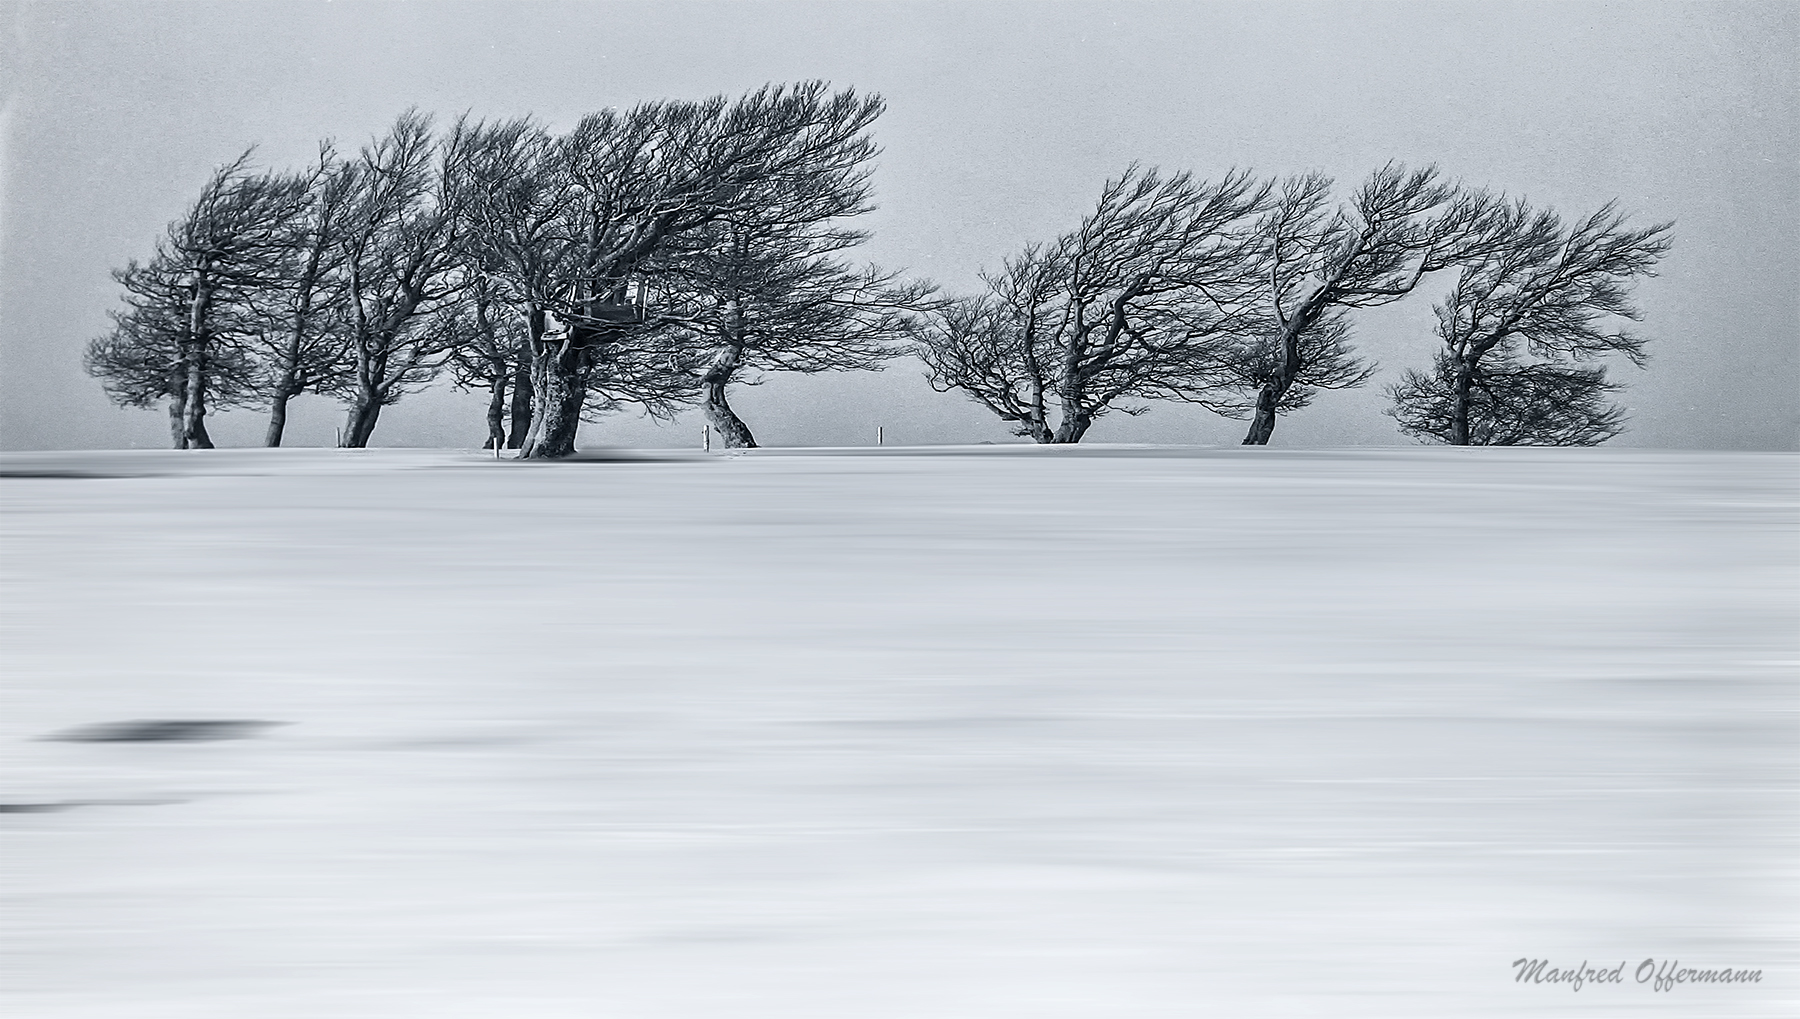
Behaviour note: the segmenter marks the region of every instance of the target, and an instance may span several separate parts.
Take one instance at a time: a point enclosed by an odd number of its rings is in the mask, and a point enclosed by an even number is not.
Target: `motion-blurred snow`
[[[16,1017],[871,1017],[1779,1015],[1796,1009],[1800,463],[1793,455],[1445,449],[1329,451],[990,448],[607,458],[545,466],[418,450],[7,455],[3,465],[4,709],[0,722],[7,943],[0,1011]],[[135,720],[267,720],[232,740],[41,739]],[[1761,984],[1654,991],[1629,976],[1645,957],[1763,970]],[[1625,986],[1517,986],[1510,964],[1522,956],[1627,968]]]

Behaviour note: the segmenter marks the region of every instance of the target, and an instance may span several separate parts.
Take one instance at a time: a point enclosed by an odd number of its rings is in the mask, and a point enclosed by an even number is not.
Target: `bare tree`
[[[507,448],[521,447],[531,425],[535,389],[533,355],[546,331],[550,295],[559,282],[558,259],[570,242],[558,234],[566,188],[560,168],[560,151],[554,137],[527,117],[505,121],[464,125],[465,152],[463,192],[457,204],[465,222],[465,254],[472,276],[481,281],[487,300],[510,304],[523,328],[522,349],[508,359],[514,370],[509,384]],[[466,358],[485,373],[493,368],[478,352]],[[473,384],[475,376],[465,373],[459,377]]]
[[[929,319],[914,349],[927,368],[927,379],[938,392],[960,390],[1015,427],[1015,433],[1045,444],[1055,442],[1055,432],[1048,409],[1056,389],[1057,369],[1062,362],[1054,342],[1057,333],[1046,323],[1054,317],[1054,303],[1060,283],[1060,264],[1035,245],[1006,262],[1002,272],[982,277],[989,287],[987,294],[948,301]]]
[[[698,245],[660,276],[676,289],[675,301],[694,347],[704,412],[728,448],[755,447],[755,437],[729,404],[727,390],[734,383],[757,385],[766,371],[815,372],[880,369],[887,360],[906,352],[897,343],[911,333],[917,313],[928,305],[933,288],[929,283],[902,282],[896,274],[850,267],[836,254],[866,239],[865,233],[826,226],[828,219],[858,214],[866,208],[857,193],[843,195],[849,200],[722,220],[704,233]]]
[[[495,282],[487,276],[475,275],[460,300],[440,311],[434,327],[451,334],[451,371],[454,382],[461,390],[484,389],[490,394],[486,413],[487,435],[483,448],[507,448],[509,397],[513,430],[512,445],[516,447],[530,418],[528,409],[522,417],[518,403],[529,400],[529,358],[526,321],[514,308],[501,300]],[[519,384],[521,366],[525,371],[526,384]]]
[[[257,387],[270,410],[264,445],[281,446],[289,401],[307,391],[330,395],[343,389],[353,375],[347,312],[348,293],[345,266],[344,229],[357,186],[357,176],[338,159],[330,143],[324,143],[315,164],[295,179],[308,196],[305,207],[286,224],[281,263],[267,284],[247,296],[254,310],[246,342],[258,370]]]
[[[1644,339],[1612,323],[1641,317],[1629,294],[1636,278],[1654,275],[1655,265],[1670,248],[1672,223],[1632,229],[1613,203],[1566,227],[1558,215],[1517,200],[1500,208],[1490,228],[1494,242],[1468,263],[1446,300],[1437,306],[1437,335],[1444,345],[1428,375],[1411,370],[1390,392],[1392,414],[1406,433],[1456,444],[1507,444],[1593,445],[1608,439],[1623,429],[1623,412],[1605,398],[1620,387],[1606,380],[1604,367],[1573,364],[1618,354],[1641,368],[1646,359]]]
[[[467,281],[459,210],[466,137],[460,126],[441,142],[433,137],[430,117],[416,112],[403,113],[387,135],[367,146],[347,169],[355,187],[345,211],[340,245],[345,287],[344,326],[355,368],[346,388],[350,404],[340,442],[345,447],[367,446],[382,408],[434,378],[448,359],[453,334],[427,325],[430,314],[455,297]]]
[[[755,447],[754,434],[729,405],[728,390],[733,383],[759,384],[767,371],[817,372],[880,369],[886,360],[905,352],[896,342],[911,333],[918,313],[929,305],[934,286],[871,268],[855,269],[841,255],[868,239],[868,232],[849,227],[849,221],[872,211],[869,162],[877,151],[867,137],[839,146],[831,165],[757,183],[757,202],[722,215],[708,226],[674,238],[654,265],[658,286],[666,288],[664,316],[678,320],[692,346],[703,409],[728,448]],[[879,111],[879,101],[840,98],[835,117],[858,131]]]
[[[216,170],[184,217],[170,225],[148,264],[133,263],[114,276],[126,289],[129,310],[115,317],[115,330],[89,347],[88,369],[105,380],[115,400],[142,405],[163,396],[170,400],[176,448],[211,448],[205,417],[208,406],[237,401],[254,388],[247,380],[241,341],[253,329],[252,297],[280,279],[285,231],[306,203],[306,191],[295,178],[253,171],[249,152]]]
[[[172,441],[175,448],[211,448],[203,412],[190,420],[186,412],[190,383],[187,359],[194,351],[185,343],[186,328],[185,301],[167,276],[134,262],[113,275],[127,288],[126,309],[112,311],[113,328],[90,342],[82,360],[86,371],[100,380],[109,397],[120,406],[149,408],[166,400]],[[247,392],[249,372],[230,348],[208,348],[201,369],[201,396],[215,405],[233,403]]]
[[[672,244],[726,218],[790,201],[789,195],[826,191],[865,174],[873,143],[864,132],[884,107],[880,100],[814,83],[791,87],[769,86],[736,100],[645,103],[623,112],[609,109],[584,117],[567,135],[554,139],[525,121],[476,128],[471,202],[478,262],[502,280],[511,296],[524,303],[532,361],[533,421],[521,455],[557,458],[571,453],[582,416],[624,401],[667,414],[693,396],[685,320],[650,299],[654,271],[667,261]]]
[[[1332,180],[1317,173],[1289,179],[1258,225],[1263,266],[1258,297],[1267,330],[1245,349],[1242,360],[1244,384],[1256,391],[1252,421],[1243,444],[1267,444],[1279,413],[1306,405],[1318,389],[1348,388],[1364,384],[1374,371],[1350,347],[1347,312],[1392,303],[1409,294],[1425,276],[1479,255],[1489,241],[1485,229],[1496,202],[1485,193],[1466,191],[1441,182],[1435,166],[1411,171],[1392,163],[1371,175],[1345,208],[1331,205]]]
[[[126,309],[111,311],[112,329],[89,342],[83,357],[84,370],[100,380],[111,401],[121,406],[148,408],[167,399],[172,443],[176,449],[189,448],[185,407],[188,373],[184,359],[184,317],[180,312],[181,302],[168,275],[134,261],[112,275],[126,290]],[[212,445],[201,416],[198,421],[202,446]]]
[[[1596,445],[1624,430],[1624,411],[1607,398],[1622,387],[1607,380],[1605,366],[1522,361],[1514,352],[1494,353],[1483,361],[1465,394],[1457,395],[1458,369],[1451,355],[1439,352],[1429,374],[1408,369],[1401,382],[1389,388],[1393,403],[1387,412],[1408,435],[1445,442],[1459,424],[1466,429],[1467,445]]]
[[[1244,332],[1256,328],[1253,304],[1258,239],[1250,228],[1252,217],[1265,208],[1272,187],[1236,170],[1216,182],[1197,181],[1185,173],[1166,178],[1135,166],[1105,185],[1096,208],[1079,227],[1049,245],[1028,248],[985,279],[988,294],[948,305],[925,332],[918,349],[934,389],[961,389],[1037,442],[1078,443],[1098,417],[1113,410],[1135,415],[1147,409],[1118,401],[1164,399],[1194,402],[1229,414],[1239,402],[1232,392]],[[1059,414],[1053,428],[1048,417],[1051,402]]]

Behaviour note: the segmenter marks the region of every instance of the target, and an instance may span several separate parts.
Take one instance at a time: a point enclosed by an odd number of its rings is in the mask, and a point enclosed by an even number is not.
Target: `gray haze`
[[[211,168],[254,142],[269,163],[297,164],[327,135],[353,149],[407,107],[496,117],[530,112],[559,128],[595,107],[744,90],[769,82],[822,78],[887,97],[871,258],[965,289],[1015,248],[1072,226],[1106,179],[1134,159],[1213,176],[1236,164],[1279,173],[1320,168],[1347,182],[1390,159],[1440,163],[1448,173],[1580,213],[1616,197],[1643,221],[1675,219],[1675,251],[1640,292],[1654,359],[1646,372],[1619,367],[1633,421],[1619,445],[1796,449],[1796,280],[1800,278],[1800,8],[1787,4],[1352,5],[1348,4],[179,4],[22,3],[0,6],[0,357],[0,444],[9,449],[165,446],[163,414],[113,409],[78,360],[118,297],[107,271],[149,251],[161,227],[181,213]],[[769,444],[867,444],[880,423],[893,443],[1005,441],[1005,428],[964,399],[931,393],[909,361],[881,375],[777,379],[737,403]],[[1357,320],[1362,348],[1384,368],[1365,390],[1327,395],[1277,428],[1278,446],[1402,443],[1383,406],[1382,386],[1431,356],[1430,307],[1438,284],[1398,307]],[[479,399],[438,390],[391,407],[376,434],[377,445],[475,445],[481,437]],[[1184,407],[1160,407],[1144,418],[1105,417],[1089,436],[1093,441],[1236,442],[1244,425]],[[697,413],[666,427],[621,416],[583,430],[586,444],[691,445],[701,426]],[[290,443],[329,444],[340,413],[328,400],[296,405]],[[262,416],[234,411],[212,427],[221,444],[256,443]]]

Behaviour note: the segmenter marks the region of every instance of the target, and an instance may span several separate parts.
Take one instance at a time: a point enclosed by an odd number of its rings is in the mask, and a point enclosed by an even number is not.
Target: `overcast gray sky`
[[[1581,214],[1615,197],[1642,221],[1675,220],[1675,246],[1659,277],[1640,286],[1653,359],[1648,370],[1620,369],[1633,424],[1618,445],[1784,449],[1800,447],[1800,81],[1800,4],[1427,4],[729,3],[294,3],[16,3],[0,5],[0,141],[0,444],[7,449],[166,446],[162,414],[114,409],[78,361],[119,297],[108,270],[145,254],[215,166],[254,142],[270,164],[298,164],[327,136],[354,148],[408,107],[490,117],[529,113],[562,128],[588,110],[646,99],[740,92],[768,82],[821,78],[887,97],[870,258],[965,289],[1015,248],[1072,226],[1108,177],[1135,160],[1212,176],[1239,165],[1274,174],[1321,168],[1347,184],[1390,159],[1439,163],[1449,174]],[[906,360],[883,373],[774,381],[733,401],[767,444],[865,444],[880,423],[894,443],[1006,440],[1001,423],[958,396],[933,394]],[[1383,367],[1369,388],[1325,395],[1278,426],[1274,445],[1401,444],[1380,390],[1404,368],[1430,361],[1432,285],[1403,305],[1358,318],[1359,345]],[[477,445],[482,434],[478,396],[415,395],[384,413],[376,445]],[[1090,441],[1236,442],[1244,426],[1192,408],[1161,406],[1143,418],[1104,417]],[[698,414],[664,428],[623,416],[583,429],[584,444],[692,444]],[[289,426],[290,444],[328,444],[340,416],[335,404],[310,397]],[[221,444],[255,444],[262,416],[233,411],[212,427]]]

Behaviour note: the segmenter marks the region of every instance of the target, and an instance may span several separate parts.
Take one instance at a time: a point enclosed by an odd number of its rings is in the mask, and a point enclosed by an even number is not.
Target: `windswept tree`
[[[181,363],[179,323],[155,305],[128,305],[127,309],[110,311],[113,328],[89,342],[83,356],[84,371],[100,380],[110,400],[122,407],[150,408],[167,399],[172,440],[181,449],[186,431],[180,395],[185,392],[186,373]]]
[[[254,388],[247,379],[242,340],[254,327],[253,297],[281,280],[288,226],[306,205],[306,189],[295,177],[254,171],[248,153],[216,170],[184,217],[171,224],[148,263],[133,263],[114,276],[126,288],[129,310],[115,317],[115,330],[89,347],[87,368],[104,380],[116,401],[141,406],[161,398],[169,399],[176,448],[211,448],[204,421],[208,407],[238,401]]]
[[[1136,415],[1147,408],[1120,401],[1161,399],[1186,400],[1228,413],[1237,399],[1231,389],[1244,333],[1255,330],[1254,294],[1258,239],[1250,227],[1269,199],[1271,186],[1235,171],[1215,182],[1196,181],[1186,172],[1169,177],[1134,166],[1104,186],[1098,205],[1077,228],[1048,245],[1030,247],[1007,261],[1000,273],[984,276],[987,294],[951,303],[935,316],[917,347],[933,388],[962,390],[1038,443],[1078,443],[1098,417],[1113,410]]]
[[[512,446],[517,446],[529,421],[529,354],[527,349],[525,321],[514,307],[502,301],[493,279],[476,274],[459,300],[438,312],[433,327],[448,334],[450,342],[450,371],[456,386],[464,390],[485,389],[489,396],[486,412],[487,438],[482,448],[507,448],[509,415],[512,428]],[[522,401],[527,409],[520,413]]]
[[[342,261],[344,304],[341,316],[353,366],[345,390],[349,405],[340,445],[359,448],[368,445],[382,409],[436,377],[449,357],[454,334],[431,325],[431,314],[456,297],[467,281],[459,201],[465,192],[462,180],[466,135],[460,125],[443,140],[434,137],[429,116],[410,111],[400,117],[387,135],[366,146],[345,170],[352,191],[344,211],[337,255]]]
[[[546,458],[570,455],[582,414],[625,400],[663,414],[693,397],[680,320],[649,298],[655,268],[675,244],[729,217],[787,201],[787,196],[828,191],[865,172],[875,145],[865,132],[884,107],[881,100],[816,84],[769,86],[733,101],[718,97],[700,102],[654,102],[585,116],[568,134],[553,139],[523,121],[473,132],[487,144],[474,146],[477,257],[526,308],[533,377],[533,422],[521,455]],[[528,169],[524,182],[509,174],[514,166]]]
[[[611,109],[584,118],[567,136],[555,137],[527,118],[466,126],[462,205],[468,236],[465,250],[471,272],[483,278],[491,298],[512,305],[523,328],[523,352],[513,360],[508,444],[526,455],[544,457],[572,453],[574,432],[581,422],[633,402],[655,417],[671,417],[692,396],[691,354],[664,308],[652,315],[645,302],[667,241],[687,227],[663,229],[658,222],[665,201],[678,210],[680,201],[660,197],[658,160],[674,160],[664,122],[672,107],[691,115],[695,104],[650,103],[621,114]],[[556,441],[542,443],[547,428]]]
[[[1061,275],[1058,261],[1034,245],[1006,262],[1000,274],[983,274],[988,293],[946,301],[928,320],[914,349],[927,368],[927,380],[937,392],[960,390],[1014,427],[1015,434],[1046,444],[1054,442],[1056,432],[1050,410],[1061,360],[1051,325]]]
[[[1440,181],[1435,166],[1412,171],[1392,163],[1371,175],[1345,207],[1332,204],[1332,179],[1316,173],[1287,180],[1257,227],[1262,265],[1257,303],[1266,326],[1242,354],[1243,383],[1256,393],[1245,445],[1265,445],[1273,434],[1278,414],[1305,406],[1318,390],[1355,387],[1365,383],[1374,370],[1353,351],[1348,316],[1352,310],[1389,304],[1410,294],[1425,276],[1479,256],[1489,241],[1488,223],[1496,202],[1485,193],[1466,191]]]
[[[160,276],[152,268],[133,263],[113,275],[127,290],[125,309],[112,311],[113,328],[90,342],[82,358],[85,371],[99,379],[112,402],[124,407],[151,408],[166,401],[173,447],[178,448],[212,448],[203,413],[190,418],[186,412],[190,381],[185,341],[187,326],[182,301],[168,277]],[[238,403],[251,393],[253,372],[231,348],[215,346],[208,350],[201,371],[201,397],[216,406]]]
[[[1457,367],[1451,355],[1439,352],[1430,374],[1408,369],[1401,382],[1390,388],[1391,406],[1386,413],[1395,417],[1402,431],[1418,438],[1447,442],[1460,425],[1467,440],[1455,445],[1598,445],[1624,430],[1624,410],[1608,398],[1623,387],[1607,379],[1605,366],[1529,361],[1510,351],[1489,354],[1473,377],[1469,391],[1459,400],[1456,394]]]
[[[1607,380],[1604,365],[1582,364],[1617,354],[1641,368],[1646,359],[1644,339],[1618,324],[1641,318],[1629,292],[1636,278],[1653,275],[1656,264],[1670,248],[1671,223],[1632,229],[1613,203],[1568,226],[1555,212],[1516,201],[1502,207],[1491,230],[1497,241],[1468,263],[1448,297],[1435,308],[1441,347],[1428,374],[1410,370],[1390,391],[1391,413],[1405,433],[1457,445],[1594,445],[1623,430],[1624,412],[1607,398],[1620,387]]]
[[[335,394],[349,382],[355,366],[350,350],[345,241],[346,220],[358,186],[356,176],[328,144],[322,145],[316,162],[295,180],[307,194],[306,205],[286,223],[280,264],[268,283],[247,295],[251,308],[244,340],[255,369],[255,387],[270,410],[264,445],[281,446],[290,400],[304,393]]]
[[[852,266],[842,255],[868,239],[867,232],[853,228],[849,222],[872,211],[870,178],[876,147],[864,136],[832,143],[830,165],[814,166],[808,174],[772,178],[758,184],[759,201],[721,216],[707,226],[672,239],[653,269],[669,318],[678,319],[699,384],[702,408],[728,448],[755,447],[754,435],[729,404],[728,390],[734,384],[758,385],[769,371],[814,372],[880,369],[886,360],[905,352],[898,342],[908,334],[936,288],[925,282],[903,282],[897,274]],[[880,110],[878,101],[845,96],[832,116],[847,128],[859,130]]]
[[[704,413],[728,448],[755,447],[755,436],[729,404],[728,388],[735,383],[757,385],[769,370],[806,373],[880,369],[887,359],[905,353],[899,342],[911,334],[918,313],[928,306],[934,287],[924,282],[902,282],[896,274],[850,266],[836,254],[864,240],[866,233],[825,226],[829,218],[859,214],[865,207],[861,183],[823,201],[809,196],[808,207],[760,213],[721,221],[705,232],[697,250],[677,259],[665,277],[681,293],[677,300],[686,305],[683,326],[692,342]]]
[[[550,295],[559,282],[558,263],[569,243],[560,233],[565,180],[560,166],[562,153],[553,136],[527,117],[504,121],[463,125],[465,153],[458,209],[464,219],[464,254],[471,276],[482,285],[484,300],[509,304],[522,327],[521,349],[509,358],[514,370],[509,384],[507,448],[521,448],[531,425],[535,395],[534,356],[546,332]],[[459,358],[458,379],[463,384],[493,386],[488,374],[496,368],[493,359],[477,348],[465,347]]]

